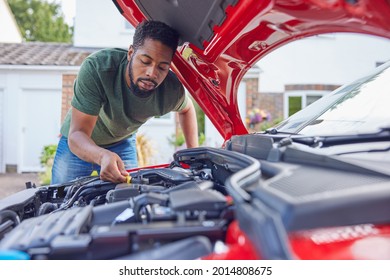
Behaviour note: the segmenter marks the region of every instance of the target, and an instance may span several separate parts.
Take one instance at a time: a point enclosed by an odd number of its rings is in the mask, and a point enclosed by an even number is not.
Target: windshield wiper
[[[300,136],[296,137],[291,137],[292,141],[298,143],[304,144],[313,147],[328,147],[338,145],[348,144],[363,143],[375,142],[390,141],[390,127],[381,128],[379,132],[374,133],[360,134],[348,135],[326,136],[305,137]]]

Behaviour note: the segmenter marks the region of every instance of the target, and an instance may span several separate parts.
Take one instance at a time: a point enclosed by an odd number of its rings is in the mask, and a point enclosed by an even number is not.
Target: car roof
[[[204,0],[200,1],[186,0],[157,0],[153,1],[143,0],[113,0],[121,14],[134,26],[146,19],[160,20],[178,30],[181,36],[181,44],[174,57],[172,67],[182,82],[225,140],[232,136],[249,133],[240,116],[237,101],[237,92],[239,84],[244,75],[263,57],[274,50],[290,42],[315,35],[336,32],[349,32],[374,35],[390,39],[390,0],[268,0]]]

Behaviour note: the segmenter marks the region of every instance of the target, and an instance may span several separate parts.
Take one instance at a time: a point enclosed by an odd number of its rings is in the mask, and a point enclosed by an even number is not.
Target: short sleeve
[[[71,102],[71,105],[78,110],[86,114],[93,115],[98,115],[104,101],[103,92],[100,79],[97,71],[92,60],[87,58],[82,64],[74,85],[74,95]]]
[[[186,106],[188,102],[188,97],[184,90],[184,88],[181,84],[180,93],[181,91],[181,95],[176,105],[173,110],[178,112],[184,109]]]

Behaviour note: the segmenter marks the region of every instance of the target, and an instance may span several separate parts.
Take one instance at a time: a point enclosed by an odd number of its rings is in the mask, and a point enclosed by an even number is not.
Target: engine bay
[[[227,227],[234,219],[234,207],[225,182],[233,174],[253,164],[259,164],[254,159],[237,155],[241,163],[230,157],[231,152],[206,148],[190,150],[175,154],[175,159],[169,166],[149,169],[140,169],[129,173],[131,178],[128,183],[117,184],[100,180],[99,177],[87,177],[79,178],[65,184],[51,185],[38,188],[30,184],[27,189],[2,201],[0,205],[1,222],[0,233],[1,242],[0,249],[9,249],[27,252],[34,259],[92,259],[139,258],[148,251],[165,253],[163,246],[175,247],[175,242],[179,241],[179,247],[190,242],[197,250],[188,250],[186,258],[197,258],[211,253],[214,243],[225,238]],[[176,248],[175,252],[184,251]]]

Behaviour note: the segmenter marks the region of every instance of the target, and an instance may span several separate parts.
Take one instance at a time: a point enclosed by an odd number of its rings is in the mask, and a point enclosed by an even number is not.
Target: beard
[[[134,83],[134,77],[132,68],[133,64],[133,57],[129,60],[128,69],[130,84],[130,88],[136,96],[143,96],[148,95],[154,91],[154,90],[158,85],[156,82],[150,79],[146,78],[138,78]],[[150,82],[154,84],[154,88],[150,90],[144,90],[140,88],[137,84],[143,81]]]

